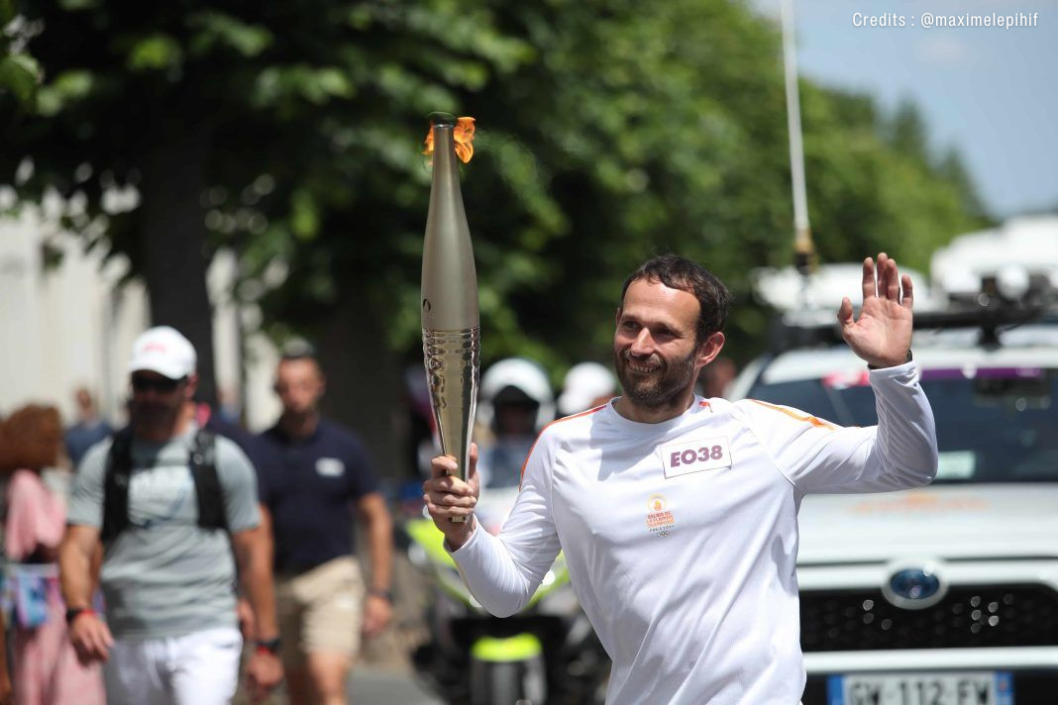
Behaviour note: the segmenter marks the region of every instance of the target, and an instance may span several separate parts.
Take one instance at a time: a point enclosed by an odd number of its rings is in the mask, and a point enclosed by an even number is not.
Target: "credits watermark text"
[[[920,27],[924,29],[958,27],[997,28],[1008,29],[1027,27],[1036,27],[1038,23],[1039,13],[1028,13],[1006,14],[997,13],[983,14],[939,14],[927,12],[917,15],[902,15],[894,13],[870,14],[857,12],[852,15],[852,24],[856,27],[891,28],[912,27]]]

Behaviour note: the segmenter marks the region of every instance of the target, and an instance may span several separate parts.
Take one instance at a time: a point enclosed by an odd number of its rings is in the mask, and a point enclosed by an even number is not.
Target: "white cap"
[[[564,379],[564,390],[557,401],[560,414],[565,415],[571,415],[589,409],[594,401],[600,397],[614,394],[616,390],[616,384],[612,373],[603,365],[593,362],[584,362],[576,365],[569,370]]]
[[[195,351],[192,345],[181,333],[169,326],[158,326],[150,329],[141,334],[133,343],[132,356],[128,368],[129,373],[146,370],[155,372],[171,379],[180,379],[195,372],[197,360]]]

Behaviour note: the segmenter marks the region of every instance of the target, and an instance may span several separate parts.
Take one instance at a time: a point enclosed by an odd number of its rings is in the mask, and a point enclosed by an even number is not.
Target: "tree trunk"
[[[193,126],[185,129],[159,130],[159,134],[171,136],[154,143],[145,158],[142,185],[143,203],[142,236],[147,289],[149,293],[152,325],[170,325],[187,337],[194,346],[198,357],[199,399],[213,405],[216,401],[212,321],[212,309],[208,292],[206,275],[208,264],[205,242],[204,213],[199,201],[206,186],[206,168],[212,143],[212,129],[205,126]]]
[[[318,357],[327,379],[327,393],[322,402],[324,411],[356,432],[365,443],[376,461],[376,469],[380,477],[394,479],[407,477],[406,453],[402,453],[402,443],[408,442],[398,431],[399,423],[407,413],[399,357],[386,347],[382,321],[370,309],[363,296],[346,290],[330,321],[323,325],[318,341]]]

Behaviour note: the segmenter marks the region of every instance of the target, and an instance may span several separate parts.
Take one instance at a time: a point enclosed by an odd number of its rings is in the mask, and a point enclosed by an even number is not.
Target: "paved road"
[[[433,696],[419,686],[410,673],[392,670],[371,669],[364,667],[357,670],[351,680],[349,691],[351,704],[360,705],[443,705],[443,701]]]

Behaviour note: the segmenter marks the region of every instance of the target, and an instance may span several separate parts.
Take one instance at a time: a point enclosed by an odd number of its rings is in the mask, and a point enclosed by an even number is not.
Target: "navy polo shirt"
[[[260,501],[271,511],[275,541],[275,568],[277,573],[301,573],[335,558],[354,554],[352,504],[367,494],[378,491],[378,482],[367,450],[355,435],[334,423],[321,418],[314,433],[307,438],[293,439],[276,426],[259,435],[262,447],[272,461],[257,469]]]
[[[269,463],[271,459],[258,437],[240,426],[227,421],[221,418],[215,413],[211,413],[205,424],[205,429],[211,431],[217,435],[228,439],[235,443],[244,453],[252,463],[256,473],[260,475],[263,467]]]

